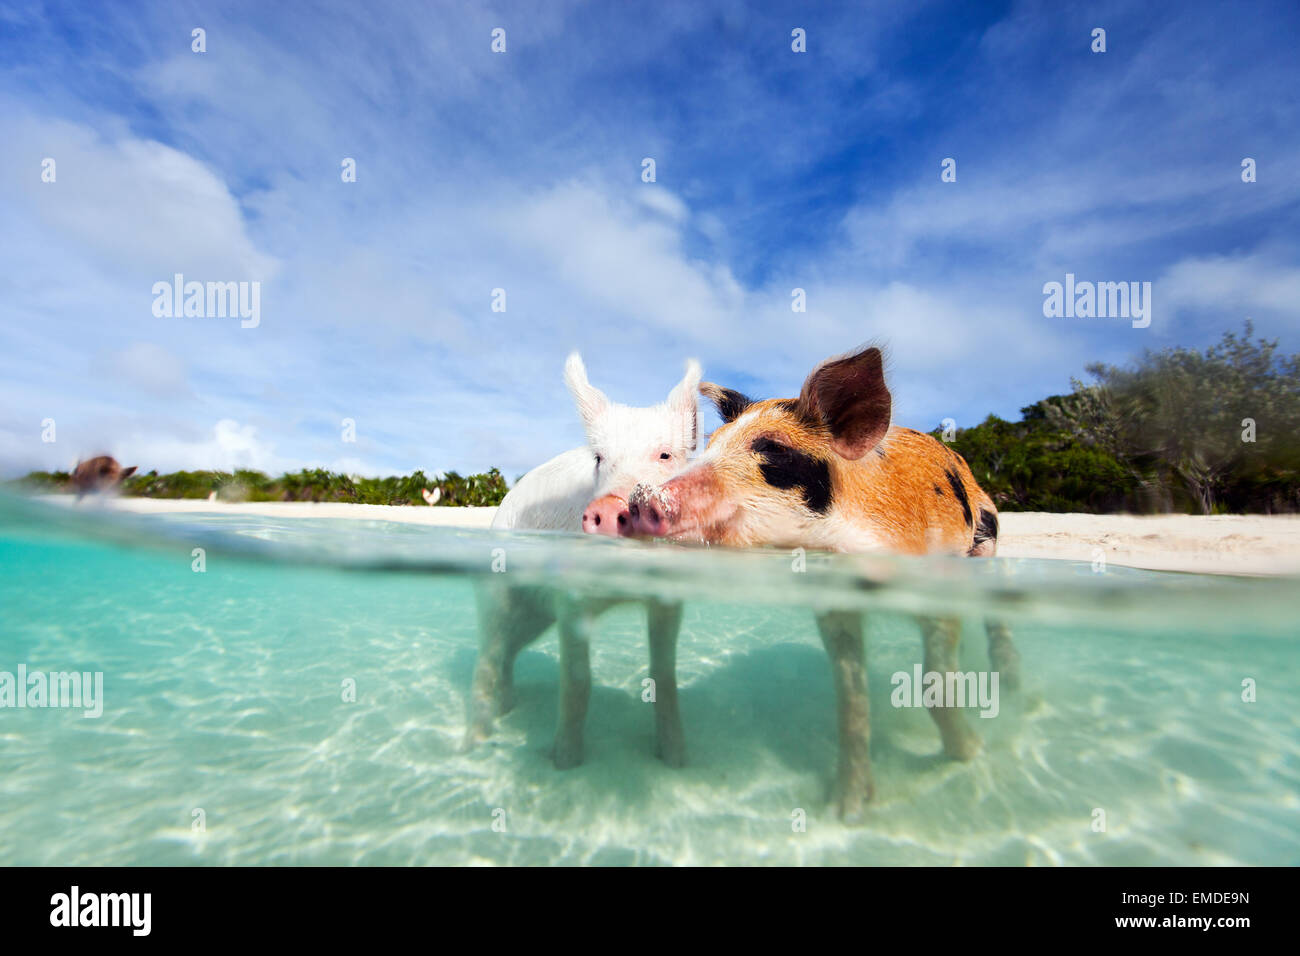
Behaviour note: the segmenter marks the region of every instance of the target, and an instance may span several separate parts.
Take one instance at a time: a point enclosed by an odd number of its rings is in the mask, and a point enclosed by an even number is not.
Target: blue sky
[[[929,429],[950,416],[963,427],[1065,390],[1091,360],[1125,362],[1145,348],[1206,345],[1250,317],[1259,332],[1300,352],[1300,6],[1280,3],[566,3],[0,3],[0,469],[60,468],[101,449],[147,469],[322,466],[367,474],[501,467],[510,478],[583,439],[560,374],[566,353],[581,349],[593,383],[629,404],[661,400],[693,356],[712,380],[761,396],[792,395],[815,362],[871,339],[888,345],[896,422]],[[189,280],[261,282],[261,325],[245,330],[235,318],[155,318],[152,285],[180,272]],[[1142,330],[1123,319],[1043,317],[1044,282],[1081,279],[1153,283],[1152,325]],[[340,181],[343,158],[357,160],[357,182]],[[1241,182],[1242,158],[1257,161],[1257,182]],[[807,312],[790,311],[793,288],[806,289]],[[957,160],[957,182],[940,181],[944,158]],[[807,31],[807,53],[791,51],[793,28]],[[205,29],[207,53],[191,52],[193,28]],[[1090,51],[1095,27],[1106,29],[1106,53]],[[655,159],[657,182],[641,181],[643,157]],[[506,312],[491,311],[492,289],[506,289]],[[495,27],[506,30],[506,53],[490,50]],[[56,181],[41,182],[43,159],[56,160]],[[356,442],[342,441],[342,419],[356,421]],[[44,419],[55,421],[56,442],[41,441]]]

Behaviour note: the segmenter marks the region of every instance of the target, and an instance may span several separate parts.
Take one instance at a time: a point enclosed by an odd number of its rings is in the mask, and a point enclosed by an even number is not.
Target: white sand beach
[[[1300,574],[1300,516],[1229,515],[1225,516],[1163,515],[1151,516],[1002,512],[998,552],[1001,556],[1094,562],[1101,554],[1108,564],[1146,569],[1214,574]],[[134,513],[222,513],[287,518],[338,518],[380,520],[436,526],[489,528],[495,507],[384,506],[340,503],[276,502],[230,503],[187,499],[107,498],[103,506]],[[73,496],[55,494],[45,499],[75,507]]]
[[[197,499],[175,499],[119,497],[102,499],[102,506],[121,511],[142,514],[208,514],[255,515],[278,518],[334,518],[387,521],[446,527],[489,528],[496,507],[469,507],[391,506],[328,502],[257,502],[235,503]],[[69,506],[78,506],[73,495],[46,495],[43,500]],[[92,499],[86,499],[81,506],[93,507],[97,503]]]
[[[1208,516],[1186,515],[1147,516],[1001,512],[998,556],[1096,561],[1099,552],[1108,564],[1155,570],[1178,571],[1211,574],[1300,574],[1300,516],[1238,515]]]

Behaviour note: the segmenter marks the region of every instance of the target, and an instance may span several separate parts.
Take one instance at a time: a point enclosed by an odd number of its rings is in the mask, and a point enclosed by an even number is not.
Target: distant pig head
[[[71,476],[71,483],[79,498],[89,493],[107,492],[116,488],[120,482],[133,474],[138,466],[132,466],[124,469],[115,459],[109,456],[97,456],[78,463]]]
[[[638,483],[658,484],[684,467],[697,442],[697,393],[701,372],[697,361],[687,361],[684,378],[671,390],[665,402],[649,407],[631,407],[611,402],[604,393],[590,384],[580,354],[570,354],[565,366],[565,381],[577,404],[591,452],[594,481],[593,499],[583,513],[583,531],[613,535],[627,532],[627,498]]]
[[[765,545],[817,545],[826,524],[835,520],[832,509],[836,473],[865,456],[890,431],[891,397],[885,384],[881,351],[870,347],[852,355],[824,362],[809,375],[798,398],[754,401],[737,392],[704,382],[699,390],[715,404],[725,423],[715,431],[704,453],[687,469],[660,486],[638,485],[629,501],[630,534],[742,546]]]

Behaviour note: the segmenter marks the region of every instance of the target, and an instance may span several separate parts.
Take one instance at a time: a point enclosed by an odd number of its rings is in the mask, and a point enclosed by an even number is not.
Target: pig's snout
[[[590,502],[584,512],[582,519],[583,531],[590,534],[602,534],[614,536],[630,534],[629,509],[627,500],[617,495],[609,494]]]
[[[671,507],[671,499],[668,492],[663,488],[653,488],[643,485],[638,485],[632,495],[629,503],[630,529],[629,534],[643,536],[662,537],[667,534],[670,524],[668,514]]]

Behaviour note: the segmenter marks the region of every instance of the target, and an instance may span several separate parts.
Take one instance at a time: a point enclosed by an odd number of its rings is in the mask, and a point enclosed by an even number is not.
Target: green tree
[[[1110,452],[1146,484],[1174,479],[1204,515],[1214,513],[1225,491],[1235,487],[1238,495],[1253,483],[1274,485],[1284,502],[1296,480],[1296,428],[1300,421],[1300,356],[1280,357],[1277,341],[1252,340],[1253,325],[1246,321],[1242,335],[1230,332],[1203,353],[1181,347],[1146,352],[1131,369],[1095,363],[1087,368],[1096,382],[1090,386],[1077,383],[1072,401],[1061,406],[1061,419],[1089,444]]]

